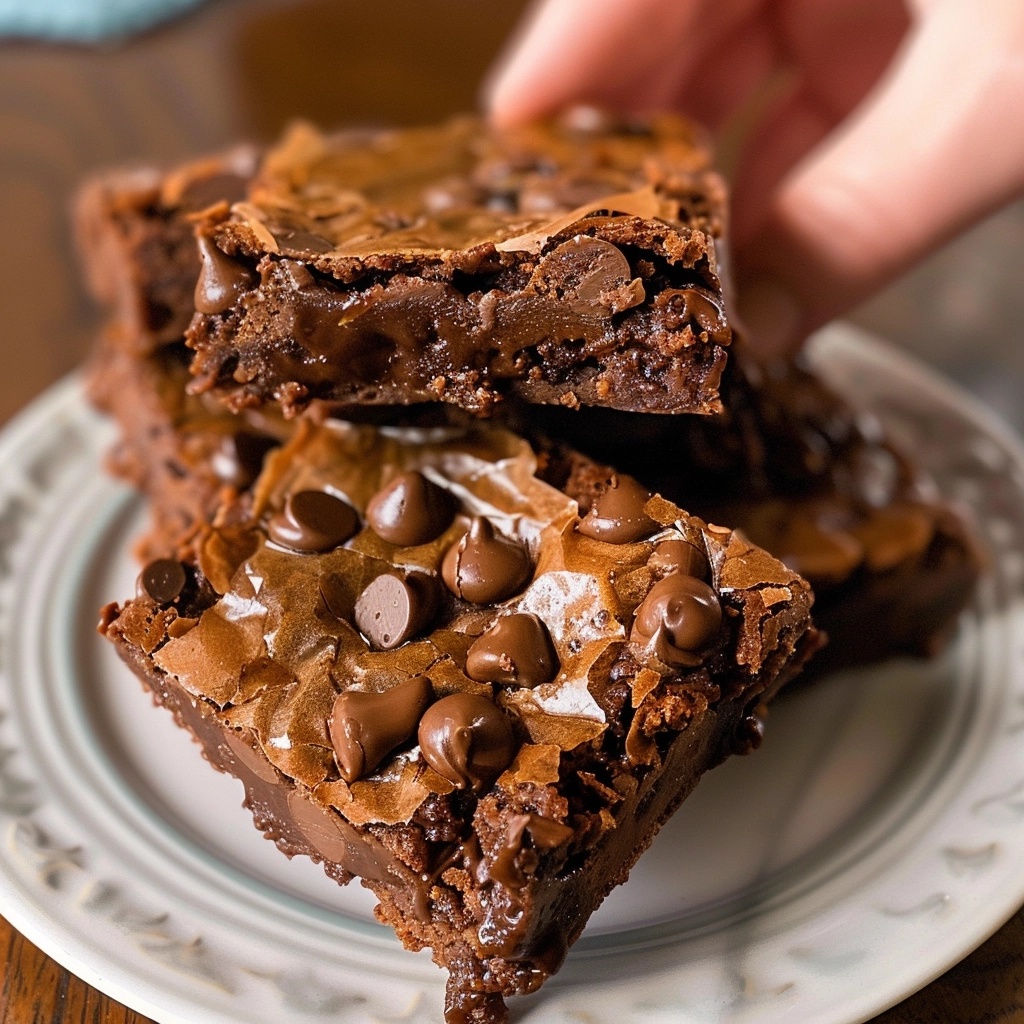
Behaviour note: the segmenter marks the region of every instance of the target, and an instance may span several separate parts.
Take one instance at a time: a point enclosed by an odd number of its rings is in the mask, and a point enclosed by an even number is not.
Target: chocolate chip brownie
[[[177,341],[198,309],[191,331],[197,387],[221,393],[236,409],[275,396],[289,413],[316,396],[392,404],[441,400],[483,411],[509,393],[537,402],[596,403],[620,408],[704,412],[719,408],[717,386],[731,332],[723,308],[716,245],[723,229],[724,189],[694,128],[674,118],[625,125],[578,110],[556,124],[497,134],[466,118],[441,127],[401,132],[353,132],[327,137],[300,126],[262,158],[249,148],[189,164],[168,175],[144,168],[99,176],[82,190],[77,206],[76,229],[90,290],[120,325],[119,340],[142,353]]]
[[[984,559],[968,525],[937,493],[926,475],[888,438],[876,418],[851,406],[808,370],[793,362],[760,367],[740,343],[735,345],[721,388],[727,410],[720,416],[671,420],[598,410],[535,411],[530,422],[594,457],[629,471],[672,500],[712,521],[730,523],[809,580],[816,594],[815,620],[829,638],[826,648],[811,662],[811,675],[898,655],[931,656],[941,649],[974,590]]]
[[[151,691],[197,737],[212,764],[241,778],[255,822],[286,854],[313,856],[340,883],[357,876],[381,901],[377,912],[413,950],[428,946],[450,975],[446,1015],[451,1023],[505,1021],[504,997],[535,990],[559,965],[589,916],[704,772],[730,753],[758,745],[764,704],[815,649],[810,588],[801,578],[735,532],[707,525],[639,485],[580,456],[562,459],[560,489],[542,481],[531,445],[494,425],[401,429],[306,417],[286,444],[270,453],[253,488],[231,495],[182,559],[159,559],[143,568],[136,598],[104,610],[101,628]]]

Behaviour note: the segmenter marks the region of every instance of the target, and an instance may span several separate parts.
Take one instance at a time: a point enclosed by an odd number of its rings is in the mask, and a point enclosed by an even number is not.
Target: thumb
[[[813,151],[783,181],[765,219],[750,240],[737,240],[737,274],[743,315],[755,345],[766,356],[794,349],[808,332],[863,299],[954,234],[1024,190],[1024,135],[1019,114],[1024,107],[1024,5],[1017,0],[988,0],[984,4],[937,0],[913,31],[885,78],[843,125]]]

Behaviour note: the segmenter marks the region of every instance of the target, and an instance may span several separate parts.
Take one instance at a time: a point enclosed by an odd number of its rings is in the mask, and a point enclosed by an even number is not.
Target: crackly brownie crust
[[[255,489],[235,499],[197,543],[189,567],[146,567],[138,597],[105,613],[102,627],[153,693],[198,737],[212,763],[241,777],[258,826],[286,852],[314,855],[339,882],[357,874],[381,899],[379,913],[412,949],[427,945],[450,972],[448,1017],[451,1022],[504,1020],[502,997],[535,989],[559,964],[590,913],[627,870],[702,773],[733,751],[757,745],[762,705],[798,668],[817,642],[809,621],[810,589],[800,578],[729,530],[708,527],[661,499],[642,500],[628,483],[580,457],[571,466],[564,485],[589,511],[581,520],[574,499],[535,478],[536,458],[526,443],[498,429],[397,432],[329,421],[304,423],[288,446],[272,455]],[[458,757],[425,726],[432,711],[463,697],[481,702],[513,727],[514,741],[472,786],[458,787]],[[529,552],[532,576],[496,602],[459,599],[446,566],[453,548],[468,554],[465,515],[484,516],[506,539],[484,541],[488,559],[511,544]],[[435,522],[436,538],[408,547],[387,542],[377,496],[414,465],[457,497],[460,517]],[[360,618],[360,607],[380,576],[423,577],[436,590],[429,623],[400,645],[376,650],[373,619]],[[294,533],[296,502],[311,490],[345,494],[358,511],[357,533],[341,547],[300,553],[266,539],[323,545],[320,533]],[[674,634],[647,626],[659,589],[710,596],[722,618],[699,616]],[[390,714],[340,729],[337,702],[353,693],[392,697],[428,676],[427,711],[402,696]],[[379,723],[405,720],[421,731],[364,772],[344,772],[353,734],[371,751]],[[529,678],[534,642],[498,641],[510,621],[539,619],[556,667]],[[505,655],[480,662],[496,642],[516,668],[511,680]],[[681,640],[697,622],[701,640]]]
[[[816,593],[815,619],[829,641],[810,666],[813,675],[898,655],[932,656],[942,648],[973,591],[985,559],[969,526],[936,492],[927,476],[887,437],[879,421],[840,398],[816,376],[795,362],[759,367],[741,345],[736,345],[721,387],[726,409],[720,416],[673,422],[602,410],[537,412],[534,424],[600,460],[612,463],[709,521],[730,523],[807,578]]]
[[[325,136],[299,125],[265,156],[244,201],[208,211],[198,227],[203,267],[196,290],[197,314],[188,333],[198,390],[214,390],[236,409],[274,398],[290,413],[315,397],[389,404],[439,400],[484,412],[508,394],[536,403],[589,404],[657,412],[709,412],[719,409],[718,385],[731,332],[724,310],[715,239],[722,231],[723,188],[691,126],[670,116],[635,125],[617,125],[580,111],[558,122],[499,132],[467,117],[433,128]]]

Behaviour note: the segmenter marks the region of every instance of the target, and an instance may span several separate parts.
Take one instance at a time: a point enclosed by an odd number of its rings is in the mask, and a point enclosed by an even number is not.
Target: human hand
[[[487,103],[496,124],[513,124],[580,101],[626,112],[678,109],[718,131],[740,118],[749,120],[736,162],[731,233],[742,318],[765,356],[793,350],[811,330],[862,300],[953,235],[1024,191],[1024,2],[1020,0],[913,0],[911,12],[898,0],[543,0],[537,3],[487,89]]]

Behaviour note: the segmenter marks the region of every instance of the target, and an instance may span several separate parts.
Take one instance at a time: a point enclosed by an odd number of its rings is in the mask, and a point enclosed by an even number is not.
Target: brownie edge
[[[469,117],[431,128],[325,136],[306,125],[297,126],[266,154],[242,202],[211,208],[197,226],[201,269],[195,295],[197,312],[188,331],[197,391],[214,391],[236,409],[275,399],[291,414],[315,398],[386,405],[439,400],[484,413],[509,394],[531,403],[604,406],[644,412],[714,412],[720,409],[718,386],[731,336],[717,252],[724,220],[724,190],[693,127],[665,115],[636,125],[576,115],[500,133]]]

